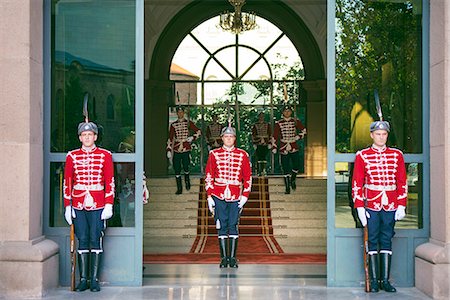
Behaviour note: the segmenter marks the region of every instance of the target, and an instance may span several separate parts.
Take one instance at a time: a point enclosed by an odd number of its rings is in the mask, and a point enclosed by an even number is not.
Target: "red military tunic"
[[[258,145],[268,145],[269,143],[270,138],[271,134],[271,130],[270,125],[266,122],[258,122],[253,125],[252,130],[252,138],[253,144]]]
[[[300,120],[289,117],[288,119],[284,118],[275,123],[274,133],[271,140],[271,146],[277,150],[277,142],[279,138],[280,140],[279,152],[284,155],[289,153],[298,152],[299,148],[296,141],[303,138],[306,134],[306,129]]]
[[[64,174],[64,207],[71,205],[70,200],[72,198],[72,208],[80,210],[96,210],[104,208],[105,204],[113,204],[115,191],[114,174],[112,155],[109,151],[101,148],[95,147],[91,151],[87,151],[81,148],[68,152],[66,159]]]
[[[382,149],[378,149],[372,146],[357,152],[354,165],[352,184],[352,194],[355,208],[360,207],[364,207],[364,199],[367,198],[367,208],[372,210],[379,211],[383,209],[386,211],[393,211],[397,209],[398,205],[406,206],[408,187],[406,179],[406,171],[403,154],[400,150],[394,148],[386,147]]]
[[[221,133],[223,126],[220,124],[216,122],[209,124],[206,131],[206,136],[208,145],[212,148],[216,148],[221,147],[223,143],[221,137]]]
[[[173,151],[177,153],[182,153],[187,152],[191,150],[191,143],[187,141],[190,131],[196,132],[193,136],[193,140],[198,139],[201,135],[200,129],[196,127],[194,123],[183,118],[182,120],[178,119],[170,125],[169,136],[167,143],[166,151],[169,152]]]
[[[208,196],[215,196],[226,201],[238,201],[241,195],[248,198],[251,190],[252,178],[249,156],[247,152],[241,149],[234,147],[227,149],[224,146],[213,150],[210,152],[205,171],[205,189]]]

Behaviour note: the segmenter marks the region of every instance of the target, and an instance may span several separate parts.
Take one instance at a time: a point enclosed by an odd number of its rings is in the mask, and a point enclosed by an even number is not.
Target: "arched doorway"
[[[259,109],[266,109],[272,120],[281,116],[276,106],[284,101],[283,91],[285,82],[292,99],[289,103],[294,104],[295,95],[304,95],[305,102],[298,107],[298,117],[304,117],[307,128],[310,123],[314,133],[307,138],[312,147],[325,148],[325,117],[324,84],[325,80],[323,60],[316,41],[311,33],[298,15],[294,13],[283,3],[276,1],[249,5],[245,8],[252,9],[280,32],[261,50],[238,41],[242,38],[233,35],[230,43],[221,46],[213,50],[204,51],[207,47],[192,33],[199,24],[205,23],[216,15],[217,21],[219,13],[227,8],[226,1],[223,5],[206,1],[198,1],[186,7],[172,19],[160,36],[151,53],[148,76],[146,81],[145,112],[146,117],[145,126],[146,135],[145,144],[145,157],[146,173],[152,177],[150,181],[159,182],[161,186],[166,186],[157,177],[168,177],[168,163],[166,159],[165,148],[167,137],[167,129],[170,118],[169,109],[178,103],[177,94],[182,105],[189,106],[192,115],[200,116],[196,120],[203,124],[209,120],[211,110],[220,111],[223,119],[228,119],[228,111],[234,116],[234,120],[239,124],[238,119],[242,121],[243,111],[256,113]],[[271,64],[266,61],[265,55],[279,40],[287,39],[295,50],[297,57],[302,56],[298,63],[303,67],[301,76],[293,76],[286,81],[286,76],[275,77],[271,68]],[[178,68],[178,75],[187,75],[182,80],[170,76],[170,70],[174,68],[173,58],[185,37],[194,41],[206,55],[198,73],[188,69],[183,72]],[[247,62],[247,66],[236,72],[236,67],[227,68],[218,57],[228,52],[233,58],[234,66],[239,66],[239,59],[236,50],[253,54],[255,59]],[[224,99],[220,103],[220,97],[208,97],[208,87],[212,84],[226,85],[224,90],[232,94],[223,93]],[[268,80],[257,77],[245,78],[251,72],[252,62],[266,67]],[[318,156],[322,166],[315,168],[304,167],[322,176],[326,171],[325,151],[307,151]],[[321,204],[324,216],[318,217],[322,232],[322,250],[326,248],[326,197]],[[250,92],[245,93],[246,87],[249,91],[256,86],[269,83],[268,93],[259,98]],[[242,122],[240,145],[246,144],[247,124]],[[223,76],[207,72],[211,64],[217,64]],[[242,85],[244,93],[240,94],[232,91],[236,84]],[[199,157],[199,166],[197,172],[201,174],[202,159],[207,152],[205,151]],[[162,221],[156,226],[156,220],[146,221],[144,211],[144,223],[154,224],[155,229]],[[311,190],[325,190],[323,186],[313,186]],[[144,253],[146,246],[146,231],[144,227]],[[199,201],[198,194],[196,199],[188,199],[184,202]],[[313,103],[308,103],[307,98],[317,100]],[[177,205],[184,200],[177,198]],[[194,209],[183,207],[182,211]],[[310,114],[314,117],[309,121],[308,117]],[[271,171],[276,174],[276,168]],[[188,224],[185,228],[191,228]],[[193,97],[195,91],[197,96]]]
[[[314,133],[308,136],[308,142],[312,147],[309,151],[311,165],[306,167],[307,172],[314,172],[307,175],[326,175],[325,144],[326,127],[325,110],[325,70],[324,60],[316,40],[304,22],[286,5],[278,1],[264,1],[264,3],[247,3],[245,8],[256,13],[278,27],[285,37],[290,40],[301,56],[304,69],[303,87],[311,102],[305,104],[307,113],[313,117],[304,116],[310,123]],[[164,29],[146,61],[148,62],[148,78],[145,83],[145,115],[150,117],[145,117],[145,131],[150,134],[153,128],[167,128],[168,121],[167,107],[175,104],[175,95],[170,77],[170,69],[173,57],[181,42],[198,25],[229,8],[227,1],[220,3],[205,1],[197,1],[188,5],[178,13]],[[145,145],[145,167],[146,173],[152,176],[167,176],[167,162],[163,159],[165,155],[164,147],[157,147],[153,145],[165,145],[167,136],[162,134],[154,135],[146,134]]]

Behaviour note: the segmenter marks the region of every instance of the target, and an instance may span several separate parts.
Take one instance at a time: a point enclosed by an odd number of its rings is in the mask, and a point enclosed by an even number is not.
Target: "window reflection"
[[[378,118],[374,102],[374,90],[378,91],[384,118],[392,124],[388,144],[397,147],[407,153],[422,153],[422,71],[421,67],[422,21],[421,1],[408,1],[336,0],[336,152],[345,153],[352,152],[370,145],[370,138],[367,133],[371,122]]]
[[[52,54],[51,142],[51,152],[66,152],[80,146],[77,134],[77,126],[84,118],[82,114],[83,98],[85,93],[89,93],[89,118],[99,126],[99,133],[97,145],[114,152],[119,151],[119,144],[125,140],[129,144],[135,144],[130,141],[130,132],[134,132],[135,89],[135,22],[134,18],[135,6],[133,1],[123,1],[120,5],[116,0],[95,1],[73,1],[62,0],[53,2],[52,13]],[[135,149],[128,146],[127,151]]]
[[[135,227],[135,168],[134,163],[114,163],[116,191],[114,203],[114,213],[112,218],[107,221],[107,227]],[[50,164],[50,184],[49,227],[61,227],[68,226],[64,218],[64,203],[62,190],[64,173],[64,162],[54,162]],[[138,183],[142,182],[140,179]]]
[[[335,226],[338,228],[360,228],[361,226],[355,210],[353,208],[353,202],[351,196],[351,183],[353,163],[341,162],[335,163],[335,187],[336,191],[335,204]],[[422,169],[422,164],[418,163],[407,163],[406,166],[407,172],[408,194],[408,199],[406,211],[406,217],[402,220],[397,222],[395,226],[398,229],[418,229],[423,228],[423,193],[422,188],[423,184]]]

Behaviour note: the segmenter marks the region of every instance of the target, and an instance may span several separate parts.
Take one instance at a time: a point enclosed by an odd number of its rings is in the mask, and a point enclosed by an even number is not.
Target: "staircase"
[[[176,186],[175,178],[155,178],[147,179],[147,184],[150,194],[149,204],[144,205],[143,222],[143,243],[143,253],[188,253],[196,237],[196,229],[198,209],[199,186],[200,178],[191,178],[191,187],[190,191],[186,191],[183,184],[183,194],[175,196]]]
[[[327,184],[325,179],[315,179],[297,178],[297,188],[295,192],[291,190],[291,194],[284,194],[285,189],[284,184],[284,178],[278,178],[274,177],[269,179],[270,200],[271,204],[274,235],[283,249],[285,253],[326,253],[327,215]]]
[[[259,190],[258,178],[254,178],[252,192],[241,217],[239,231],[241,236],[269,235],[273,234],[285,253],[326,253],[326,180],[297,178],[297,191],[292,191],[290,195],[284,195],[284,178],[266,178],[267,182],[265,192]],[[191,178],[192,187],[190,191],[183,191],[183,195],[175,195],[175,178],[159,179],[148,179],[150,195],[149,203],[144,206],[144,253],[188,253],[192,246],[197,234],[216,235],[215,225],[208,213],[206,198],[199,178]],[[258,199],[258,193],[263,192],[263,202]]]

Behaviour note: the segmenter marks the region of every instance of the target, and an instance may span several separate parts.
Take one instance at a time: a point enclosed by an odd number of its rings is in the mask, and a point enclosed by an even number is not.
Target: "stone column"
[[[431,229],[429,242],[416,247],[415,270],[415,281],[416,287],[435,299],[449,299],[450,263],[450,160],[450,53],[450,2],[446,0],[430,0],[430,7],[430,185],[430,213]]]
[[[307,111],[306,119],[307,135],[307,142],[305,152],[305,170],[307,176],[326,176],[327,168],[327,147],[326,142],[327,138],[326,131],[327,127],[326,102],[326,80],[316,80],[314,81],[303,81],[302,83],[307,95],[306,111]]]
[[[58,286],[58,246],[53,242],[43,237],[43,38],[43,0],[1,0],[0,5],[0,79],[0,130],[0,184],[1,188],[0,199],[0,295],[8,297],[39,297],[45,294],[45,290]]]

